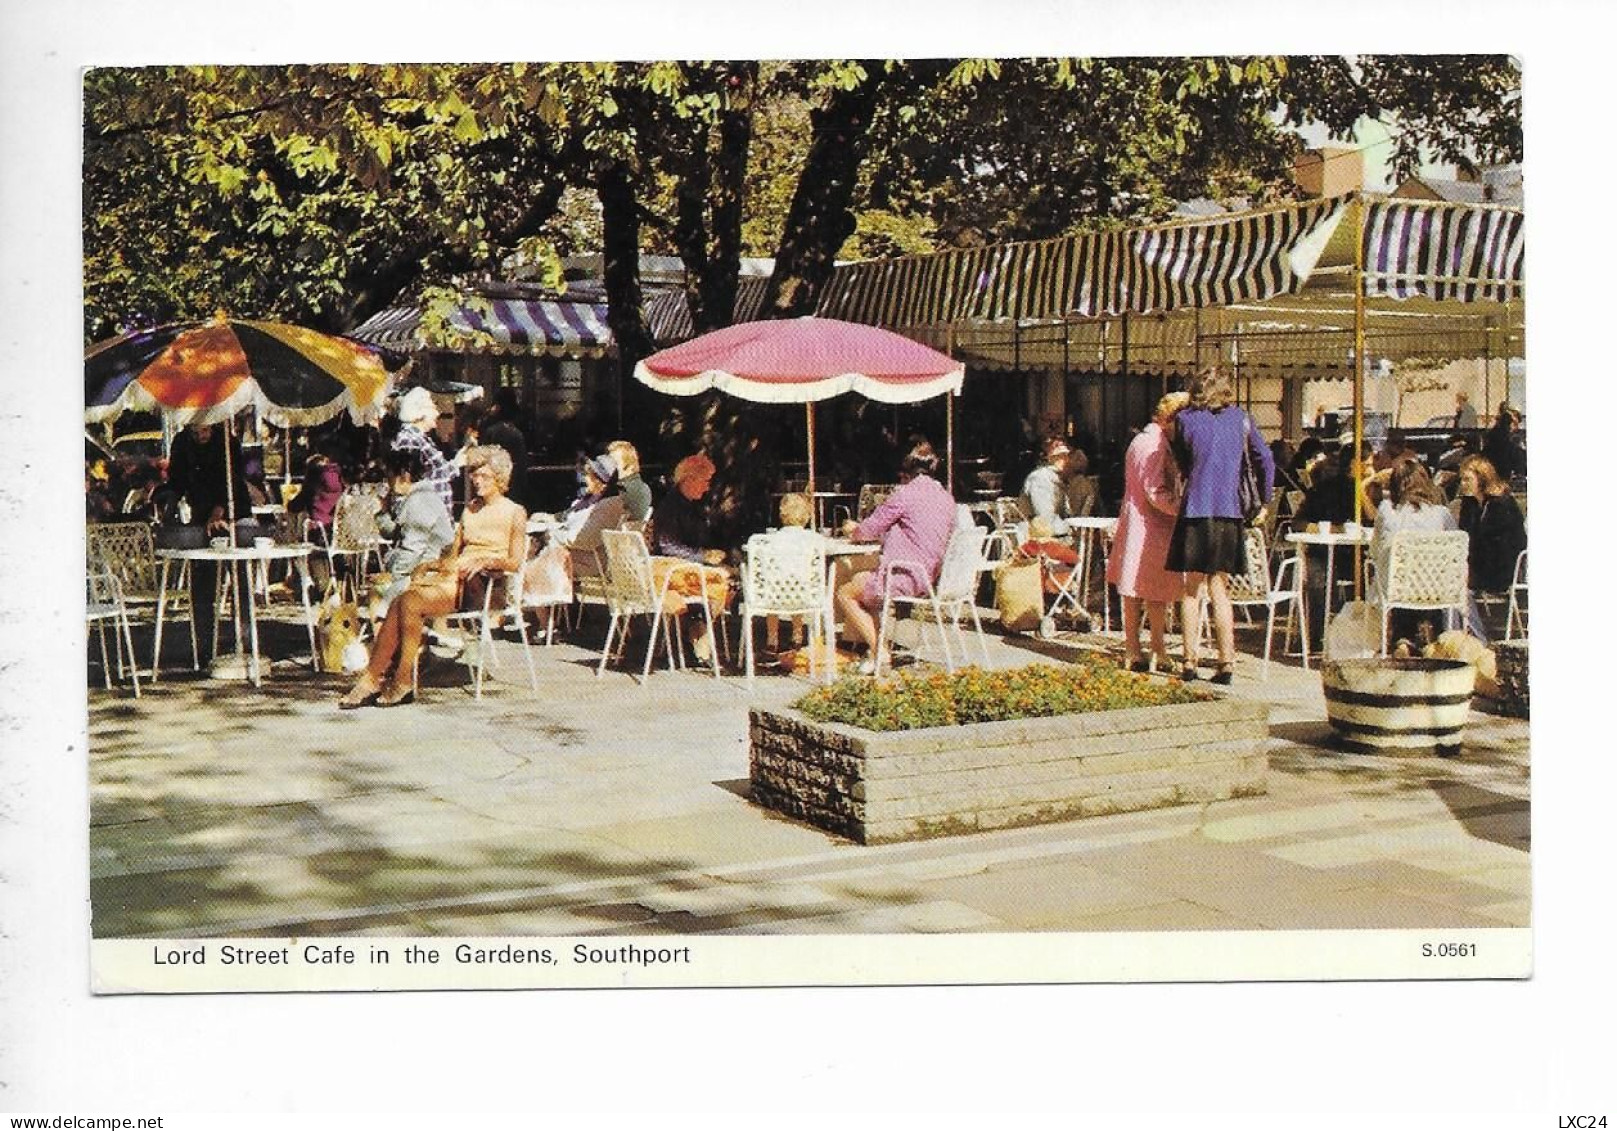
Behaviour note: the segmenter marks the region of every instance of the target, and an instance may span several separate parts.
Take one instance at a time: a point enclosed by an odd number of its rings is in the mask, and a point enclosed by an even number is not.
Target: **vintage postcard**
[[[1526,220],[1520,61],[1509,57],[1388,55],[95,67],[83,72],[85,483],[87,530],[90,904],[95,992],[1273,979],[1525,977],[1531,971]],[[1358,120],[1329,78],[1346,70],[1398,121]],[[1434,88],[1466,108],[1462,127],[1406,93]]]

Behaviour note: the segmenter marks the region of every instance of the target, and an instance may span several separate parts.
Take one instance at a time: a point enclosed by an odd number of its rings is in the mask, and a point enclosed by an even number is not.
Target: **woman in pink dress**
[[[1107,580],[1121,593],[1126,664],[1131,671],[1145,672],[1149,666],[1142,654],[1140,638],[1142,602],[1149,624],[1152,655],[1158,672],[1172,671],[1173,665],[1166,652],[1164,636],[1167,603],[1182,597],[1182,575],[1165,570],[1167,550],[1179,507],[1179,479],[1170,446],[1174,415],[1189,401],[1185,392],[1167,394],[1158,402],[1152,420],[1131,443],[1125,456],[1123,497],[1107,569]]]

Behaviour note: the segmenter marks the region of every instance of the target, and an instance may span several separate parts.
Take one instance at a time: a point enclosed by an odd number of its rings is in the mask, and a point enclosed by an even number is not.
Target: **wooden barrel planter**
[[[1446,756],[1458,755],[1474,688],[1475,668],[1459,660],[1374,658],[1327,661],[1321,666],[1328,718],[1343,744],[1352,749],[1378,753],[1435,753]]]

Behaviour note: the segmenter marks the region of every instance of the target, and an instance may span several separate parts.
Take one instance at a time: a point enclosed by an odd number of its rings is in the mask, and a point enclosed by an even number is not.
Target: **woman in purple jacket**
[[[1166,568],[1185,572],[1185,595],[1182,602],[1185,664],[1180,677],[1188,681],[1199,677],[1200,601],[1204,590],[1210,597],[1219,661],[1211,682],[1228,685],[1232,680],[1235,654],[1233,609],[1229,589],[1229,575],[1246,572],[1245,525],[1238,497],[1244,451],[1260,466],[1261,496],[1266,503],[1273,494],[1274,466],[1269,448],[1246,412],[1231,404],[1234,392],[1227,378],[1216,368],[1203,370],[1191,383],[1189,405],[1176,416],[1175,454],[1186,482],[1180,513],[1168,549]]]
[[[919,596],[936,580],[957,518],[955,499],[935,477],[940,462],[929,442],[921,441],[903,458],[898,477],[901,486],[860,523],[845,522],[841,534],[857,542],[881,541],[879,560],[856,559],[845,566],[854,572],[837,586],[835,602],[848,632],[866,643],[870,656],[860,665],[861,674],[874,674],[889,666],[889,657],[878,654],[880,632],[874,615],[882,610],[887,591],[900,596]],[[921,578],[912,570],[891,570],[884,582],[879,565],[904,561],[927,575]]]

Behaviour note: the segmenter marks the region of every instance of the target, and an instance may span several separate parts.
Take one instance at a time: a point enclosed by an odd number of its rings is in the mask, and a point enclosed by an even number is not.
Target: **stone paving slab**
[[[541,690],[532,692],[517,645],[501,642],[502,669],[475,701],[461,667],[440,662],[427,667],[419,702],[390,710],[336,711],[345,680],[282,664],[267,686],[167,677],[136,702],[121,693],[90,690],[91,871],[96,935],[318,934],[457,935],[1228,929],[1526,924],[1529,909],[1527,721],[1473,713],[1462,758],[1353,756],[1332,748],[1317,673],[1280,660],[1261,684],[1259,660],[1243,655],[1232,694],[1264,698],[1273,706],[1267,796],[867,849],[760,808],[746,799],[748,706],[784,706],[811,686],[803,679],[761,675],[750,697],[737,677],[716,682],[706,671],[656,671],[644,685],[625,669],[594,676],[595,652],[568,642],[534,650]],[[1050,646],[990,637],[993,666],[1039,662]],[[1116,646],[1100,635],[1062,645]]]

